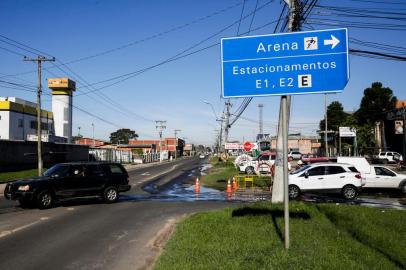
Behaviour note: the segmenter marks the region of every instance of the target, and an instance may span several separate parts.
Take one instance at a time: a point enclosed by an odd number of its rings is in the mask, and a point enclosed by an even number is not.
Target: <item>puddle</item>
[[[315,195],[304,194],[300,199],[305,202],[320,203],[330,203],[341,204],[358,205],[376,208],[389,209],[406,210],[406,197],[378,197],[360,196],[356,199],[352,201],[346,200],[341,198]]]
[[[155,194],[143,195],[127,195],[123,194],[120,200],[126,200],[124,201],[133,200],[148,200],[171,201],[224,201],[228,199],[225,193],[214,189],[204,187],[200,187],[200,193],[195,193],[194,189],[194,185],[186,184],[175,184],[169,189]]]

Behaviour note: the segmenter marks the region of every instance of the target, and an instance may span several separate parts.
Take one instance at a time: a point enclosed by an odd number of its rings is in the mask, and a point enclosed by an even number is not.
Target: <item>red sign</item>
[[[251,151],[254,146],[255,145],[250,142],[248,141],[244,143],[243,146],[245,151],[247,152]]]

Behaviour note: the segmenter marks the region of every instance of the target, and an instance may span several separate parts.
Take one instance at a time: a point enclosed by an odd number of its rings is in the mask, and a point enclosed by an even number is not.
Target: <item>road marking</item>
[[[10,235],[17,232],[25,229],[36,224],[41,223],[39,222],[47,220],[50,218],[48,217],[41,217],[39,220],[32,222],[22,226],[16,228],[11,230],[8,230],[0,232],[0,238]]]
[[[144,176],[149,176],[151,174],[148,172],[146,172],[140,175]]]
[[[181,164],[176,164],[174,165],[170,168],[170,169],[155,175],[153,175],[142,180],[137,182],[137,183],[131,185],[133,186],[137,186],[139,184],[149,181],[154,178],[159,177],[172,171]],[[143,175],[142,173],[141,175]]]
[[[70,211],[72,211],[76,209],[72,207],[69,207],[65,210]]]

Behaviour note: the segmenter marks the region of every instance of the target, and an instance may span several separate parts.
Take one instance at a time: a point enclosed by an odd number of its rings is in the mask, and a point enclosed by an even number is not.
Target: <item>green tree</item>
[[[355,116],[359,125],[366,125],[364,124],[372,125],[378,120],[383,119],[383,113],[395,109],[397,98],[393,95],[393,91],[387,87],[383,87],[382,82],[374,82],[370,87],[365,89],[363,98],[362,98],[359,110],[355,114]]]
[[[357,140],[359,152],[361,154],[373,154],[374,152],[374,148],[376,147],[376,143],[374,135],[374,126],[369,124],[367,124],[360,126],[356,127],[357,131]]]
[[[80,134],[76,135],[78,136],[72,136],[72,141],[75,142],[75,141],[83,138],[84,137]]]
[[[328,130],[331,130],[338,131],[339,127],[342,126],[347,121],[348,113],[344,112],[343,107],[341,103],[337,101],[333,101],[327,108],[327,125]],[[325,130],[325,119],[322,119],[319,124],[320,130]]]
[[[138,134],[135,133],[135,131],[128,129],[118,129],[118,130],[110,134],[110,142],[113,144],[128,144],[129,140],[138,138]]]

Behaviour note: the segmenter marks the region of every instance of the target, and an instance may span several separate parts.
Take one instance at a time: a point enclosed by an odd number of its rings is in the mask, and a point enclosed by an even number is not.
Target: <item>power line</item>
[[[98,85],[103,83],[120,79],[119,81],[113,83],[103,87],[97,88],[96,91],[109,87],[122,82],[139,75],[147,71],[170,62],[175,61],[188,56],[210,48],[218,45],[219,43],[214,44],[193,52],[186,54],[185,53],[199,46],[205,42],[216,36],[229,29],[235,25],[240,21],[238,20],[223,28],[215,33],[193,45],[185,49],[171,57],[168,58],[162,61],[157,64],[135,71],[113,77],[108,79],[93,83],[89,84],[88,86]],[[257,8],[257,11],[265,7],[275,0],[270,0],[261,6]],[[245,16],[241,19],[244,20],[253,14],[252,12]],[[269,22],[266,26],[270,24]],[[95,91],[90,91],[93,92]]]
[[[372,55],[375,56],[384,57],[385,59],[389,59],[402,61],[406,61],[406,57],[399,56],[393,55],[388,54],[384,53],[369,51],[353,49],[349,49],[350,54],[351,53],[360,54]]]
[[[25,55],[22,54],[12,50],[2,47],[0,47],[0,49],[4,50],[13,54],[24,57]]]
[[[117,112],[121,113],[127,116],[130,114],[135,115],[135,116],[143,119],[144,120],[153,122],[153,120],[144,117],[124,108],[121,104],[116,103],[116,105],[112,104],[113,102],[102,95],[98,96],[95,96],[102,99],[109,104],[113,106],[107,106],[111,108]],[[63,73],[68,75],[67,72],[62,69],[61,66],[69,70],[75,76],[69,76],[77,79],[74,79],[80,82],[83,81],[83,85],[87,88],[91,90],[88,85],[89,83],[83,78],[78,74],[75,72],[68,66],[62,62],[58,60],[57,60],[60,64],[61,65],[56,65],[52,63],[54,67],[58,69]],[[22,43],[18,41],[8,38],[4,36],[0,35],[1,36],[8,39],[15,43],[22,45],[17,47],[28,52],[33,53],[36,51],[44,54],[51,55],[47,53],[36,49]],[[52,76],[57,76],[48,69],[45,68],[43,69],[50,73],[54,75]],[[90,98],[100,103],[100,101],[96,100],[97,99],[90,97],[87,93],[83,93],[85,94]],[[25,46],[31,50],[26,49],[22,47],[21,46]],[[7,42],[11,45],[12,43]]]
[[[132,46],[146,42],[151,40],[188,27],[205,20],[221,14],[228,11],[241,5],[241,3],[237,3],[204,16],[193,20],[184,24],[176,26],[171,28],[135,41],[113,48],[91,55],[72,60],[64,63],[65,64],[71,64],[80,62],[94,58],[112,53],[121,50],[125,49]],[[10,76],[23,75],[35,72],[36,71],[30,71],[26,72],[13,75],[7,75]],[[0,35],[0,36],[5,38],[10,39],[4,36]],[[41,54],[45,54],[42,51]]]

